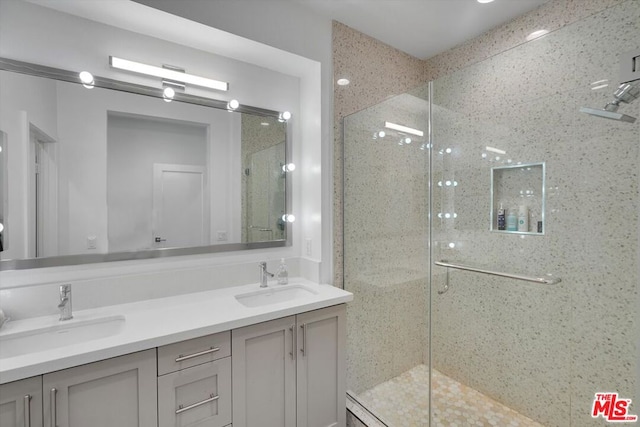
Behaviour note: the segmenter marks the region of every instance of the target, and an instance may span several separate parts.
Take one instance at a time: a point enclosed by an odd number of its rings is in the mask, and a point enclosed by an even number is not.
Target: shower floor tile
[[[475,390],[448,377],[434,369],[433,374],[434,427],[496,426],[501,427],[543,427],[542,425],[524,416]],[[429,415],[428,411],[429,371],[427,365],[418,365],[412,369],[359,395],[358,399],[391,427],[419,427],[428,426]]]

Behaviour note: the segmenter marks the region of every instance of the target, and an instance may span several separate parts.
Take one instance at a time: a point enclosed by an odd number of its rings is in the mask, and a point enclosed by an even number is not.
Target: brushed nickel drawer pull
[[[179,410],[178,408],[175,412],[176,415],[189,410],[208,403],[215,401],[219,399],[219,395],[210,394],[210,397],[204,400],[185,407],[182,406],[184,405],[179,405]]]
[[[31,427],[30,411],[30,407],[31,395],[25,395],[23,399],[24,399],[24,426],[27,427]]]
[[[216,352],[220,350],[220,348],[218,347],[211,347],[213,348],[199,352],[184,356],[183,355],[179,355],[175,360],[175,362],[179,362],[201,356]]]
[[[57,403],[56,399],[57,389],[53,387],[50,391],[50,414],[51,418],[50,423],[51,423],[51,427],[57,427]]]

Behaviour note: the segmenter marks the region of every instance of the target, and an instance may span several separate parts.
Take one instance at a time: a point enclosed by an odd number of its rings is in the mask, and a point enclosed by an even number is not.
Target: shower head
[[[615,120],[622,121],[630,123],[634,123],[636,120],[636,118],[621,113],[610,111],[604,109],[600,109],[585,107],[581,107],[580,112],[586,113],[595,116]]]
[[[604,109],[597,109],[586,107],[581,107],[580,112],[604,118],[632,123],[636,122],[636,118],[623,114],[617,112],[621,103],[630,103],[640,97],[640,88],[627,83],[623,83],[618,88],[614,94],[614,100],[611,102],[605,105]]]

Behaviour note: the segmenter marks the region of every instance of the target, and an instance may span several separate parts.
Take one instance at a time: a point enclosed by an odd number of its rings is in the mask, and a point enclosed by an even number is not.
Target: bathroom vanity
[[[305,426],[310,425],[345,426],[345,303],[352,300],[352,294],[332,286],[295,279],[292,284],[261,289],[255,284],[78,312],[61,327],[52,316],[8,323],[0,334],[0,346],[25,351],[22,355],[5,351],[0,360],[0,423],[4,426],[136,426],[145,427],[168,426]],[[81,342],[64,341],[58,348],[36,348],[39,342],[46,344],[50,335],[83,337]],[[87,338],[78,331],[88,328],[100,338]]]

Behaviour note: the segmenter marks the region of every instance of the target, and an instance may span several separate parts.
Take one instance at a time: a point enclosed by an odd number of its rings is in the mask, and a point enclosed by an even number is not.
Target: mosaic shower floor
[[[433,374],[434,427],[465,427],[478,426],[489,427],[493,426],[504,427],[543,427],[542,425],[524,416],[475,390],[448,377],[434,369]],[[358,400],[363,403],[373,412],[392,427],[421,427],[428,426],[428,417],[429,371],[427,365],[419,365],[414,368],[359,395]]]

